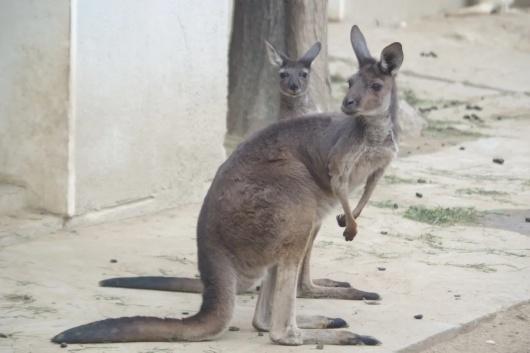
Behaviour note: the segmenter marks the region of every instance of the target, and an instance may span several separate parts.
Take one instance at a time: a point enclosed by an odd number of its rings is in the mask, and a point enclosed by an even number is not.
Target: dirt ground
[[[530,221],[530,147],[530,12],[519,12],[500,15],[452,19],[437,16],[408,23],[406,27],[384,27],[362,28],[374,55],[388,43],[398,40],[404,44],[405,62],[399,78],[402,97],[422,113],[428,124],[422,136],[402,140],[401,156],[392,164],[359,220],[359,234],[353,243],[345,243],[333,217],[327,218],[315,243],[312,268],[315,278],[324,277],[348,281],[360,289],[380,292],[383,298],[378,304],[332,300],[298,300],[298,311],[344,318],[352,331],[377,337],[384,343],[376,347],[324,346],[325,352],[480,352],[529,353],[529,305],[513,306],[530,300]],[[0,353],[55,352],[62,350],[48,339],[66,328],[102,318],[138,315],[181,317],[197,312],[201,298],[194,294],[103,288],[97,286],[98,281],[107,277],[145,275],[192,276],[196,274],[195,228],[199,205],[195,204],[148,215],[87,226],[66,225],[49,215],[19,214],[0,218]],[[267,335],[261,336],[250,326],[256,296],[239,295],[233,323],[240,330],[227,332],[219,341],[195,343],[149,343],[86,345],[69,345],[64,351],[156,353],[160,352],[312,352],[316,347],[279,347],[271,344]],[[338,98],[355,66],[348,36],[351,24],[331,24],[328,30],[334,95]]]
[[[455,353],[459,352],[478,353],[526,353],[530,352],[530,304],[526,304],[517,306],[508,310],[500,312],[493,317],[482,322],[468,332],[462,333],[454,338],[444,342],[437,344],[421,353]]]

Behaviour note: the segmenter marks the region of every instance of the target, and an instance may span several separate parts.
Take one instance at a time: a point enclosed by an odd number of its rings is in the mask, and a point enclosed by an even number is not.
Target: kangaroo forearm
[[[384,172],[384,169],[380,169],[369,176],[365,185],[364,191],[358,203],[353,212],[353,218],[358,218],[362,211],[370,199],[377,184]]]

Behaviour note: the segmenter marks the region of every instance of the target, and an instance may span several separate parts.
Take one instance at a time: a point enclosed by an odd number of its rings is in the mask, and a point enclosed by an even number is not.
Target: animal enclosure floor
[[[437,343],[450,340],[496,313],[530,299],[530,223],[524,220],[530,216],[530,49],[530,14],[524,13],[454,19],[436,17],[412,22],[405,28],[363,28],[374,55],[390,41],[403,41],[406,58],[400,82],[410,104],[423,111],[429,124],[421,138],[403,142],[411,153],[402,155],[389,169],[359,221],[359,234],[353,242],[346,242],[332,215],[326,220],[315,243],[312,267],[314,278],[327,277],[351,282],[355,287],[380,293],[384,299],[377,305],[358,301],[302,299],[298,301],[298,312],[344,318],[354,332],[373,335],[384,343],[380,347],[324,346],[325,352],[424,352],[474,352],[470,347],[457,346],[438,351]],[[181,317],[193,314],[199,308],[201,296],[194,294],[118,289],[97,287],[98,281],[107,277],[146,275],[191,276],[196,274],[195,226],[200,205],[194,204],[149,215],[84,227],[62,228],[60,222],[46,221],[40,232],[18,219],[19,225],[12,227],[8,218],[0,222],[7,230],[0,232],[0,353],[56,352],[62,349],[48,341],[52,336],[67,328],[102,318],[139,315]],[[316,350],[316,346],[282,347],[272,345],[267,335],[260,336],[252,327],[251,320],[256,298],[251,294],[239,296],[232,325],[240,331],[230,331],[217,341],[196,343],[143,343],[88,345],[68,345],[63,352],[141,353],[170,352],[212,353],[263,352],[303,352]],[[345,77],[353,72],[353,56],[348,37],[350,24],[329,24],[331,64]],[[480,353],[495,352],[525,353],[525,341],[516,337],[530,337],[530,327],[527,323],[513,340],[521,343],[521,350],[499,350],[502,340],[491,335],[496,344],[481,345]],[[437,58],[421,56],[422,51],[437,53]]]

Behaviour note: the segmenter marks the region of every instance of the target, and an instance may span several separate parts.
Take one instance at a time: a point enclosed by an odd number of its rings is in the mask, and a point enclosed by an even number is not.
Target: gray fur
[[[317,108],[308,93],[311,73],[311,65],[318,55],[321,49],[321,43],[317,42],[300,58],[296,60],[290,59],[286,55],[279,51],[269,42],[265,41],[270,63],[274,66],[278,68],[278,76],[280,92],[280,107],[279,120],[295,118],[307,114],[316,112]]]
[[[395,110],[394,76],[381,72],[375,59],[372,64],[360,69],[346,97],[361,97],[358,104],[343,107],[344,114],[318,114],[280,122],[266,128],[247,139],[219,168],[202,205],[197,228],[198,259],[200,275],[204,285],[203,301],[198,314],[186,319],[126,318],[105,320],[71,329],[54,337],[53,342],[114,342],[137,341],[207,340],[218,336],[228,327],[233,313],[237,288],[249,287],[260,281],[268,273],[266,290],[261,290],[254,323],[270,330],[270,337],[273,342],[286,345],[315,344],[379,344],[376,339],[341,330],[303,329],[298,327],[296,313],[296,289],[299,269],[313,237],[324,216],[339,202],[345,211],[345,238],[352,239],[356,234],[356,224],[348,200],[349,192],[367,181],[365,193],[374,189],[367,184],[374,184],[397,153],[395,119],[391,115]],[[383,81],[385,87],[376,96],[366,84],[375,79]],[[321,324],[316,320],[310,320],[310,325]],[[377,101],[383,104],[385,109],[375,105]],[[360,203],[355,210],[365,206]],[[379,97],[383,93],[390,97]],[[365,90],[360,96],[358,90]],[[366,101],[365,95],[372,97]]]

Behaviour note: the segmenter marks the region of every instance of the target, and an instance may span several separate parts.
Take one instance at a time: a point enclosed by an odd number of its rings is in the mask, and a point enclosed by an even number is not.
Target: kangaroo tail
[[[125,317],[98,321],[69,329],[52,338],[52,342],[59,343],[94,343],[117,342],[188,341],[200,341],[212,339],[224,332],[227,328],[233,315],[236,294],[237,276],[230,262],[226,256],[211,256],[200,261],[205,269],[203,278],[204,283],[203,300],[200,310],[197,314],[188,318],[180,319],[148,317]]]
[[[198,293],[203,293],[203,285],[201,280],[197,278],[166,277],[158,276],[141,276],[139,277],[122,277],[106,279],[99,282],[100,286],[105,287],[113,287],[137,289],[183,292]]]

